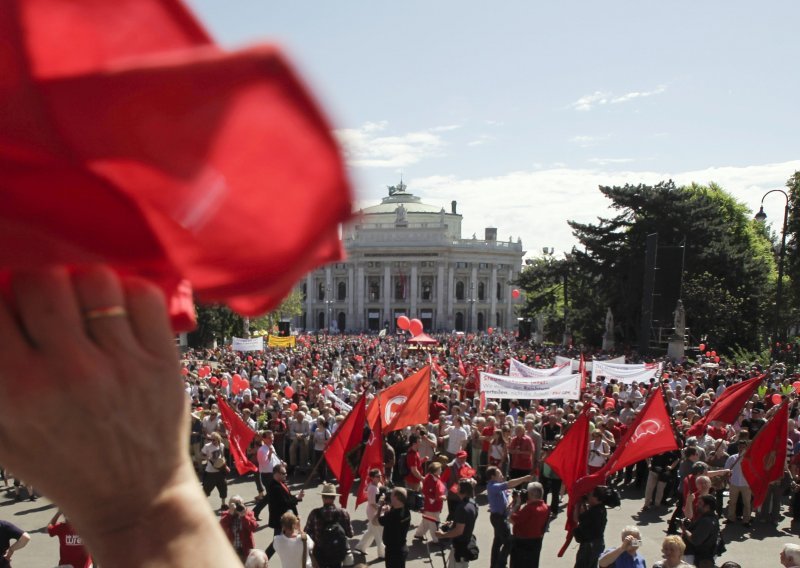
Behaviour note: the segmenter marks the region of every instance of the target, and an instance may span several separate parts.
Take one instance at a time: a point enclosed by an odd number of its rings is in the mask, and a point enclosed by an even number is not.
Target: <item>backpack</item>
[[[349,551],[349,547],[348,538],[342,526],[338,521],[338,514],[329,517],[322,512],[322,518],[325,523],[319,534],[319,540],[315,543],[314,554],[319,566],[341,565]]]

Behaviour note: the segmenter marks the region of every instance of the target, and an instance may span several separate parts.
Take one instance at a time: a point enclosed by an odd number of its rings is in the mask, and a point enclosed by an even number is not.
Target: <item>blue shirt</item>
[[[488,482],[487,489],[490,514],[499,514],[506,515],[508,510],[507,506],[509,501],[507,492],[508,484],[506,481],[500,482],[492,480]]]
[[[615,568],[646,568],[646,563],[644,557],[637,552],[634,557],[627,552],[623,552],[615,561],[611,566]],[[608,548],[601,554],[600,559],[606,554],[616,549],[618,547],[611,547],[613,548]]]

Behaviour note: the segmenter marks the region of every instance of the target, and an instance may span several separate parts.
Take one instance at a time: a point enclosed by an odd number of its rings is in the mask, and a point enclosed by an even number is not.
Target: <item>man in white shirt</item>
[[[381,472],[379,468],[374,468],[369,471],[369,484],[367,488],[367,529],[355,549],[366,556],[366,550],[371,544],[373,540],[376,542],[378,558],[384,558],[385,554],[384,546],[382,538],[383,532],[383,527],[377,520],[380,510],[378,502],[379,491],[382,486],[381,477]]]
[[[310,436],[310,422],[306,420],[305,412],[299,411],[295,414],[295,418],[290,422],[289,427],[290,453],[289,458],[290,467],[293,471],[297,467],[305,467],[308,460],[308,444]]]
[[[459,416],[455,415],[453,419],[453,426],[447,430],[447,437],[446,452],[450,458],[454,458],[459,451],[466,449],[466,446],[469,435],[467,431],[463,426],[463,419]]]
[[[274,467],[282,463],[273,444],[274,436],[272,430],[265,430],[262,435],[262,444],[256,453],[260,479],[265,492],[269,487],[272,480]],[[259,515],[263,509],[268,504],[269,498],[268,492],[266,493],[255,506],[253,512],[257,520],[260,520]]]
[[[739,456],[742,452],[746,450],[748,443],[746,440],[738,440],[738,453],[731,455],[726,462],[725,469],[731,470],[730,487],[730,493],[727,514],[727,522],[736,522],[736,506],[738,497],[741,495],[743,505],[742,520],[745,527],[749,527],[751,523],[751,497],[752,493],[748,483],[742,472],[741,463]]]

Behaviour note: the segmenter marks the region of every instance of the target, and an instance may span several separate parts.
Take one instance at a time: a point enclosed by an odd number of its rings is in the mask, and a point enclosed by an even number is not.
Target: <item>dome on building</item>
[[[443,210],[443,206],[437,206],[421,202],[421,198],[406,191],[407,187],[402,181],[396,186],[389,186],[389,195],[381,200],[380,204],[368,207],[363,209],[362,213],[366,215],[377,214],[389,214],[394,215],[397,209],[401,204],[407,213],[427,213],[440,214]]]

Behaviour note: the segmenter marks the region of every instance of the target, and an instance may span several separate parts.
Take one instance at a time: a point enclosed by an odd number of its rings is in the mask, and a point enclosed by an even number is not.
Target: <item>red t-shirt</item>
[[[441,512],[443,507],[443,500],[440,498],[446,494],[446,488],[443,482],[432,475],[428,473],[423,480],[422,488],[422,492],[425,498],[423,511],[428,512]]]
[[[58,523],[55,525],[48,525],[48,534],[52,537],[57,535],[60,545],[59,554],[60,556],[59,565],[70,565],[76,568],[85,568],[91,564],[91,557],[88,552],[83,546],[81,537],[76,534],[72,526],[68,523]]]
[[[409,473],[405,476],[405,483],[417,484],[421,481],[412,473],[412,468],[416,467],[420,474],[422,473],[422,463],[418,452],[412,449],[407,452],[406,458],[406,462]]]
[[[535,450],[535,446],[533,442],[526,434],[521,437],[516,436],[512,437],[508,445],[509,450],[525,450],[525,453],[508,453],[511,455],[510,468],[524,470],[533,468],[533,458]]]
[[[483,428],[481,435],[484,436],[489,437],[489,439],[482,441],[482,451],[488,452],[490,447],[491,442],[491,438],[495,431],[495,425],[491,425]]]

